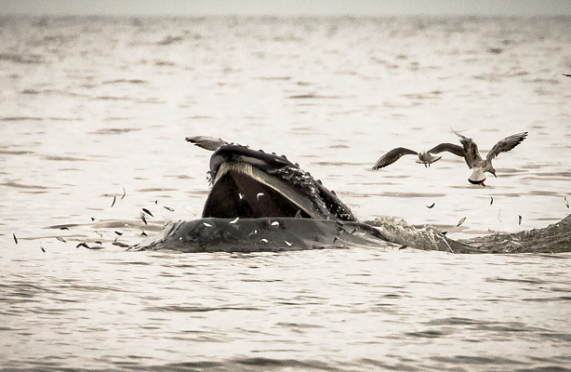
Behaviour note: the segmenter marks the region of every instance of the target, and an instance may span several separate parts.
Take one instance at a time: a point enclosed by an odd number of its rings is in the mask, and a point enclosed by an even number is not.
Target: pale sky
[[[218,15],[238,15],[313,16],[338,16],[345,15],[362,16],[425,15],[480,15],[511,16],[556,15],[571,15],[571,0],[0,0],[0,15],[120,15],[132,16],[143,15],[174,15],[187,16]]]

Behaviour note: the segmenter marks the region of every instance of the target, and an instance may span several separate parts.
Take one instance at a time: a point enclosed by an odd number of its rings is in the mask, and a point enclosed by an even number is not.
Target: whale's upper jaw
[[[295,218],[336,219],[346,221],[356,221],[349,208],[342,203],[333,192],[329,191],[317,180],[284,157],[253,150],[246,147],[232,144],[220,147],[212,156],[210,162],[210,172],[212,187],[203,210],[202,217],[236,218],[289,217]]]

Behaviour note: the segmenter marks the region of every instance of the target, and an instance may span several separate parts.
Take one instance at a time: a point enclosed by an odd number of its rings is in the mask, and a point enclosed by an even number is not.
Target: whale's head
[[[351,211],[339,198],[297,165],[290,162],[285,157],[266,153],[235,144],[222,144],[211,156],[209,173],[212,185],[203,210],[202,217],[233,218],[237,217],[246,218],[279,217],[356,221]]]

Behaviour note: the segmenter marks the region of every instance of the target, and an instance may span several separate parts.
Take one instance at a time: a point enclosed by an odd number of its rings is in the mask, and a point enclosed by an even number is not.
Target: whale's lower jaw
[[[318,218],[318,212],[311,201],[301,192],[277,177],[260,170],[248,163],[237,161],[229,161],[221,164],[218,170],[211,190],[203,210],[202,217],[231,218],[293,217],[306,218]]]

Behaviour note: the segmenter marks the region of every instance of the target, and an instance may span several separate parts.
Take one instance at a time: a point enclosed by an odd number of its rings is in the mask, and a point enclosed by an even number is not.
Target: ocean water
[[[332,250],[246,254],[218,253],[126,252],[125,248],[161,231],[165,221],[198,219],[208,191],[206,175],[210,153],[185,143],[185,136],[208,135],[285,155],[334,190],[360,220],[391,216],[444,229],[455,239],[540,228],[559,221],[571,212],[564,201],[571,200],[571,79],[562,75],[571,73],[571,18],[142,18],[3,18],[0,26],[0,371],[94,370],[365,371],[570,371],[571,254],[462,255],[395,248],[389,245]],[[370,168],[384,152],[399,146],[423,151],[441,142],[458,142],[451,128],[475,139],[484,154],[507,135],[529,131],[526,141],[493,161],[499,178],[489,178],[484,188],[467,182],[470,173],[463,160],[448,154],[426,169],[409,156],[380,171]],[[146,225],[139,216],[143,207],[153,212]],[[104,249],[75,248],[81,242]]]

